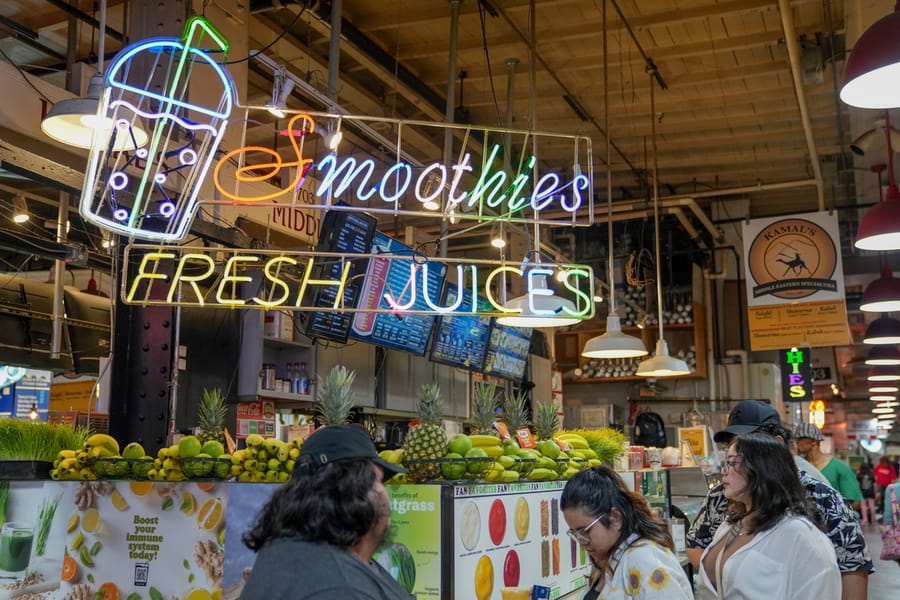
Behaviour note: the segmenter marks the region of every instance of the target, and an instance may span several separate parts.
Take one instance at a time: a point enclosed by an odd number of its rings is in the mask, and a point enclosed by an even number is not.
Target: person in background
[[[689,600],[693,597],[690,583],[673,552],[674,543],[666,525],[654,518],[646,500],[639,494],[629,491],[621,477],[608,467],[598,466],[579,472],[567,482],[560,499],[560,506],[565,520],[570,528],[567,532],[571,539],[584,547],[590,558],[593,567],[589,580],[589,587],[582,600],[644,599]]]
[[[863,462],[859,467],[857,471],[857,478],[862,496],[862,500],[860,504],[861,524],[877,523],[875,500],[875,480],[871,465],[867,462]]]
[[[799,454],[796,441],[792,436],[790,439],[785,441],[788,445],[789,450],[793,458],[798,471],[803,471],[831,488],[831,484],[825,476],[815,467]]]
[[[887,456],[882,456],[873,471],[876,483],[876,504],[880,505],[883,501],[885,488],[894,482],[897,477],[897,473]]]
[[[847,600],[863,600],[867,599],[868,576],[874,569],[861,528],[853,512],[837,491],[813,478],[799,469],[799,478],[810,499],[816,506],[824,522],[823,530],[834,548],[841,577],[842,599]],[[746,400],[735,405],[729,416],[728,427],[716,433],[713,439],[718,443],[730,443],[734,436],[758,431],[779,439],[787,446],[793,436],[782,425],[778,414],[769,404],[754,400]],[[688,554],[694,566],[698,567],[703,550],[710,545],[718,528],[725,520],[728,508],[727,499],[724,495],[723,486],[719,484],[708,491],[705,503],[691,526],[687,536]]]
[[[735,437],[728,448],[723,473],[723,492],[729,503],[727,517],[702,555],[697,598],[760,599],[758,598],[837,600],[841,597],[839,572],[834,549],[817,525],[818,513],[801,485],[797,468],[786,446],[780,441],[765,433],[750,433]]]
[[[240,598],[250,600],[304,600],[331,598],[345,600],[408,600],[413,599],[387,571],[373,560],[373,555],[386,538],[390,524],[390,500],[382,481],[405,469],[380,459],[368,434],[360,428],[350,425],[330,425],[316,431],[303,444],[290,480],[278,488],[259,514],[253,527],[243,535],[243,543],[258,554]]]
[[[819,428],[811,423],[801,423],[795,428],[794,433],[799,453],[812,463],[829,481],[834,488],[840,492],[843,497],[853,509],[858,511],[863,497],[855,473],[845,462],[834,456],[824,454],[821,450],[821,442],[825,439]]]

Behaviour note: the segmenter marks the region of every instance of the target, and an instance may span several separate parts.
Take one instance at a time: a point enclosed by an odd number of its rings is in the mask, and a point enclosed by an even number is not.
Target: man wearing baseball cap
[[[807,491],[810,501],[815,504],[822,516],[823,530],[833,544],[841,573],[843,600],[865,600],[867,595],[868,574],[874,570],[866,545],[864,536],[854,514],[836,490],[812,477],[804,470],[798,469],[801,483]],[[779,439],[790,445],[791,433],[783,427],[778,413],[767,403],[754,400],[747,400],[737,403],[730,413],[727,427],[714,435],[716,443],[729,444],[734,436],[754,432],[763,432]],[[720,484],[709,490],[703,507],[693,523],[687,536],[688,554],[695,568],[699,568],[699,560],[704,548],[710,544],[717,529],[724,521],[729,506]]]
[[[390,525],[390,500],[382,481],[406,469],[380,459],[371,438],[362,428],[352,425],[331,425],[315,431],[303,444],[291,479],[278,489],[261,511],[252,529],[244,534],[243,542],[258,554],[240,598],[253,600],[299,600],[329,598],[353,599],[408,600],[414,598],[372,557],[386,538]]]
[[[820,445],[824,438],[820,430],[813,423],[801,423],[795,428],[794,433],[799,453],[812,463],[828,480],[831,486],[838,490],[849,505],[856,510],[860,509],[859,504],[862,500],[862,493],[855,473],[847,464],[833,456],[822,453]]]

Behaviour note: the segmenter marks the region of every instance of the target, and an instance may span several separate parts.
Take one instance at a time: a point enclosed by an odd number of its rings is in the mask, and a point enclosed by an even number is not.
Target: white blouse
[[[788,515],[772,528],[758,533],[746,544],[738,548],[724,563],[719,596],[708,576],[702,562],[711,548],[717,544],[733,526],[725,521],[718,529],[710,545],[702,555],[696,596],[697,600],[710,600],[722,597],[732,600],[769,598],[807,600],[841,600],[841,579],[833,546],[825,534],[806,518]]]

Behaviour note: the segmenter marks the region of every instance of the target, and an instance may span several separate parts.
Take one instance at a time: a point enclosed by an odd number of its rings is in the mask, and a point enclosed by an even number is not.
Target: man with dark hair
[[[380,459],[368,434],[360,428],[348,425],[331,425],[318,430],[304,442],[291,479],[278,489],[261,511],[253,528],[244,534],[243,542],[258,555],[240,598],[250,600],[300,600],[330,598],[345,600],[408,600],[413,599],[387,571],[373,560],[373,556],[386,537],[390,524],[390,500],[382,482],[405,469]]]
[[[834,547],[841,576],[843,600],[865,600],[867,596],[868,575],[875,570],[867,549],[864,536],[854,514],[837,491],[813,478],[800,468],[799,477],[810,498],[821,514],[824,532]],[[728,427],[714,435],[714,441],[727,444],[737,435],[755,432],[764,432],[785,442],[791,438],[790,433],[782,425],[778,413],[768,404],[754,400],[738,402],[730,413]],[[724,522],[728,508],[728,502],[724,494],[721,483],[709,491],[704,505],[687,534],[688,554],[696,569],[703,551],[711,542],[719,526]]]

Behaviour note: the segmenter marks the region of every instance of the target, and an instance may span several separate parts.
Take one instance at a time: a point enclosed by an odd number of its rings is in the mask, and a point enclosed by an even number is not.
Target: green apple
[[[486,460],[488,456],[484,449],[479,447],[472,447],[465,455],[465,459],[473,459],[466,461],[466,468],[469,473],[477,475],[482,474],[491,469],[492,461]]]
[[[460,433],[453,436],[449,441],[448,446],[449,452],[457,454],[461,457],[465,455],[473,446],[471,440],[468,435]]]
[[[467,464],[462,454],[451,452],[444,456],[445,460],[441,462],[441,470],[443,475],[446,480],[453,480],[460,479],[466,474]]]

